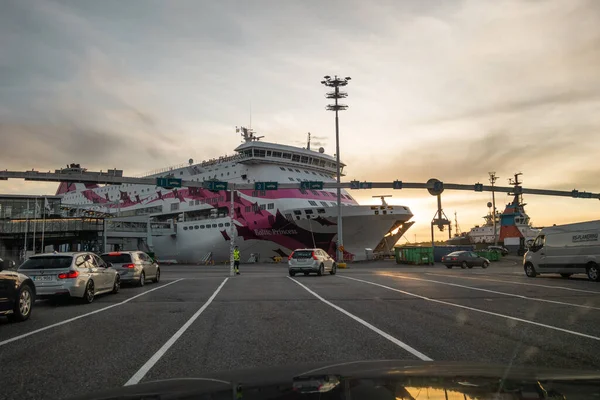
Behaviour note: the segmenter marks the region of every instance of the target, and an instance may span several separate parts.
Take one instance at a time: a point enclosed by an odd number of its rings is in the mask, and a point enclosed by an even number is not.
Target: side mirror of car
[[[110,262],[107,263],[107,268],[113,268],[113,264]]]

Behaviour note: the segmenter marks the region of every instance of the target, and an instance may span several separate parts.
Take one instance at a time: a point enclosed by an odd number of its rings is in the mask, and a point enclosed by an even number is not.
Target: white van
[[[528,277],[534,277],[539,274],[546,273],[559,273],[562,277],[567,278],[576,273],[586,273],[589,279],[593,281],[600,281],[600,221],[585,222],[543,228],[525,255],[523,261],[524,270]]]

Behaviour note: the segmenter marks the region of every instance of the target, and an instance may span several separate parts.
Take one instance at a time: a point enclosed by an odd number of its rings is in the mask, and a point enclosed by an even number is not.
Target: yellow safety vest
[[[233,255],[234,261],[239,261],[240,259],[240,254],[239,250],[234,250]]]

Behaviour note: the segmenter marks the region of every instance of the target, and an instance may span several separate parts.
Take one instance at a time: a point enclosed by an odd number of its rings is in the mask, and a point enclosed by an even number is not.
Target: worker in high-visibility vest
[[[240,260],[240,252],[237,246],[235,246],[233,254],[234,264],[234,269],[236,274],[238,275],[240,274],[239,270]]]

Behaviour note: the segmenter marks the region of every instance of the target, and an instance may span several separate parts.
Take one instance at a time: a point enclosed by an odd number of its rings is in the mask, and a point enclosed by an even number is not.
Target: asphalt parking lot
[[[371,359],[448,360],[600,370],[600,284],[588,281],[584,275],[564,279],[557,276],[525,277],[521,267],[510,258],[485,269],[447,269],[440,265],[424,267],[398,266],[391,261],[355,264],[333,276],[288,276],[286,264],[264,264],[242,265],[242,275],[230,277],[226,266],[162,266],[162,282],[141,287],[123,287],[119,293],[100,296],[89,306],[74,301],[54,303],[38,300],[29,321],[12,324],[0,317],[0,363],[3,375],[0,399],[63,398],[144,381],[182,377],[197,377],[213,371],[327,361],[336,362]]]

